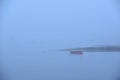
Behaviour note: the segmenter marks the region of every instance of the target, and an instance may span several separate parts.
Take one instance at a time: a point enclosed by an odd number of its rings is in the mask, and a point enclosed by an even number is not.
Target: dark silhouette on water
[[[67,51],[71,53],[72,54],[82,54],[84,52],[120,52],[120,46],[98,46],[94,47],[86,47],[74,48],[62,49],[58,51]]]

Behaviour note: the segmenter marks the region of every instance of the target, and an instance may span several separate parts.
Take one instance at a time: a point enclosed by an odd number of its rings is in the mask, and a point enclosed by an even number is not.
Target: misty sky
[[[120,60],[119,58],[120,54],[114,53],[107,54],[105,53],[86,53],[82,56],[70,55],[66,52],[54,52],[41,53],[44,51],[49,50],[53,50],[66,48],[70,48],[86,46],[107,45],[120,45],[120,37],[119,39],[120,31],[120,8],[119,4],[117,0],[33,0],[6,0],[2,8],[2,48],[3,52],[2,56],[5,76],[12,80],[115,80],[115,79],[120,71],[116,71],[120,68]]]

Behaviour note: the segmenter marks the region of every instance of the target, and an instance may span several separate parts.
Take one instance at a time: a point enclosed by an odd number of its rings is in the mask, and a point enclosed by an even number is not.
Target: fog
[[[120,73],[120,56],[119,52],[117,53],[94,53],[84,52],[83,56],[77,55],[71,55],[67,52],[63,52],[55,51],[54,50],[69,48],[83,47],[87,46],[106,45],[120,45],[120,37],[119,39],[120,31],[120,16],[119,12],[120,8],[118,0],[7,0],[2,3],[1,12],[1,40],[1,45],[2,49],[1,54],[1,73],[5,80],[118,80]]]

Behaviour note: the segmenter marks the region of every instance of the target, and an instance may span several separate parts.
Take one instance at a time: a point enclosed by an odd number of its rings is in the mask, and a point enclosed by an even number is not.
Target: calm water
[[[78,55],[71,55],[67,52],[63,52],[55,51],[54,50],[67,48],[71,48],[85,46],[108,45],[120,45],[120,37],[119,39],[120,31],[119,33],[120,28],[119,5],[117,1],[109,0],[99,0],[101,1],[93,0],[86,0],[82,1],[78,0],[71,1],[73,0],[46,0],[42,1],[38,0],[13,0],[4,2],[2,9],[2,34],[1,32],[2,40],[2,66],[2,70],[5,76],[9,80],[116,80],[120,73],[120,53],[84,53],[82,56]]]

